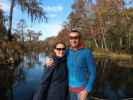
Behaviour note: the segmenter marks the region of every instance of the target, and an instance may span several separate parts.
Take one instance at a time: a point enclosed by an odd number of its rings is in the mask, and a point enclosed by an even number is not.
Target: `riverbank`
[[[131,54],[126,53],[122,52],[120,52],[118,53],[103,49],[94,49],[93,52],[94,58],[97,59],[102,59],[100,60],[105,59],[109,59],[110,61],[115,63],[116,64],[117,64],[122,67],[133,68],[133,55]]]
[[[0,65],[1,63],[3,64],[7,64],[14,63],[19,59],[20,59],[23,54],[27,52],[34,52],[38,51],[39,54],[39,52],[43,52],[47,51],[46,48],[46,46],[42,46],[38,45],[39,46],[38,49],[33,51],[34,50],[29,49],[30,47],[27,45],[23,47],[22,46],[19,42],[13,41],[12,42],[8,41],[7,42],[5,41],[1,41],[0,44],[1,42],[0,55]],[[94,48],[93,50],[93,54],[96,59],[110,59],[111,61],[115,61],[115,62],[119,61],[123,61],[130,64],[131,63],[132,63],[132,62],[133,58],[133,54],[131,54],[123,52],[119,51],[121,52],[116,51],[118,52],[114,52],[110,50],[107,50],[99,48]],[[33,45],[32,44],[32,48],[36,47],[37,46]],[[131,64],[132,65],[133,65],[133,64]]]
[[[104,58],[104,59],[108,58],[112,60],[127,60],[125,61],[129,60],[132,60],[133,59],[133,55],[127,53],[121,52],[118,53],[110,51],[111,50],[99,49],[94,49],[93,52],[94,57],[97,58]]]

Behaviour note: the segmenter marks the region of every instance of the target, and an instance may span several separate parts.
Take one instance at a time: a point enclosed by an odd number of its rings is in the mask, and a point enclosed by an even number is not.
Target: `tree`
[[[39,50],[40,46],[41,48],[39,38],[42,34],[42,32],[40,31],[36,32],[30,29],[29,28],[26,32],[26,36],[25,39],[26,37],[25,46],[26,48],[25,49],[29,51],[34,51]]]
[[[28,29],[27,32],[27,41],[33,41],[34,39],[35,42],[39,40],[39,38],[42,34],[42,32],[40,31],[36,32],[32,30]]]
[[[21,40],[23,45],[24,45],[25,37],[25,32],[26,34],[25,29],[27,27],[26,23],[24,19],[21,19],[17,24],[17,29],[16,30],[18,35],[20,36],[20,40]]]
[[[12,39],[11,30],[12,32],[12,27],[13,13],[15,5],[17,4],[22,8],[20,9],[24,12],[25,10],[31,18],[32,21],[42,21],[46,20],[46,17],[42,7],[41,8],[40,4],[38,0],[10,0],[10,9],[9,18],[9,22],[8,37],[10,39]]]
[[[3,15],[3,11],[1,7],[1,3],[0,5],[0,38],[3,38],[7,32],[5,25],[5,16]]]
[[[95,38],[96,34],[96,30],[94,33],[95,23],[96,18],[95,13],[92,8],[92,6],[94,6],[94,4],[92,2],[92,0],[77,0],[72,6],[72,12],[69,16],[69,22],[68,26],[69,26],[71,30],[71,28],[75,28],[77,29],[81,32],[84,39],[88,39],[92,38],[93,39],[96,46],[97,48],[98,46],[98,44]],[[87,36],[89,37],[86,37]]]
[[[78,29],[81,33],[85,41],[89,46],[91,43],[91,47],[101,48],[115,50],[122,50],[122,49],[126,50],[133,47],[133,33],[133,24],[132,26],[133,20],[133,8],[128,8],[127,4],[130,4],[128,3],[126,4],[124,0],[96,0],[96,3],[92,3],[92,0],[76,0],[72,6],[72,11],[69,16],[68,18],[68,22],[66,23],[67,29],[68,30],[72,30],[70,29],[74,28]],[[67,33],[64,31],[66,28],[65,26],[64,28],[59,34],[59,36],[61,35],[63,36],[61,36],[64,40],[63,35]],[[132,2],[129,3],[133,3],[133,1],[131,0]]]
[[[1,8],[0,10],[0,34],[2,32],[3,28],[3,12]]]

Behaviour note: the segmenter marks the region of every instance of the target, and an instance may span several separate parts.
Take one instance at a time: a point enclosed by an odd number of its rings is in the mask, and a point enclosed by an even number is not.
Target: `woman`
[[[60,42],[58,42],[57,44],[56,42],[53,52],[54,52],[54,56],[52,58],[54,59],[55,63],[54,65],[50,67],[46,67],[44,76],[42,81],[41,86],[39,90],[35,96],[34,96],[33,100],[67,100],[68,94],[68,86],[67,71],[67,67],[66,60],[65,51],[66,47],[64,43]]]

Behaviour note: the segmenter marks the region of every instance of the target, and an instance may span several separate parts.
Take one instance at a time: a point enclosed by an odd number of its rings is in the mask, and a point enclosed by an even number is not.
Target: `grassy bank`
[[[120,53],[122,52],[116,53],[108,50],[102,49],[94,49],[93,52],[95,58],[108,58],[112,60],[127,60],[125,61],[132,60],[133,59],[133,55],[126,53]]]
[[[117,64],[119,66],[129,68],[133,68],[133,55],[126,53],[118,52],[120,53],[113,52],[108,50],[100,49],[94,49],[93,52],[94,57],[97,59],[109,59],[113,62]]]

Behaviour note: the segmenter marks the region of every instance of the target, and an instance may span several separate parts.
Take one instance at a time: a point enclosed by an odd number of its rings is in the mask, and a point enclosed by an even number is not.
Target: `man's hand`
[[[85,89],[81,91],[79,95],[79,100],[86,100],[88,95],[88,91],[86,91]]]
[[[55,65],[55,63],[53,59],[54,58],[47,58],[45,62],[46,66],[49,67]]]

